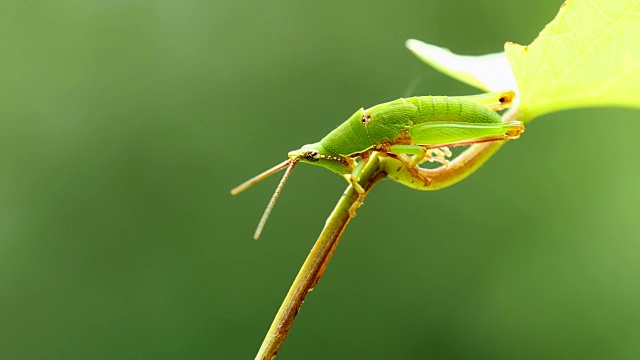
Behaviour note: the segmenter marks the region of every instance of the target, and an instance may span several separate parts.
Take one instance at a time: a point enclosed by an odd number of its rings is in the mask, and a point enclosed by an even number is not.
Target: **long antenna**
[[[281,170],[285,168],[290,165],[291,160],[289,159],[281,163],[246,181],[240,185],[231,190],[231,195],[236,195],[250,187],[256,183]]]
[[[277,166],[271,169],[264,173],[266,173],[283,165],[283,164],[288,163],[288,167],[283,176],[270,201],[267,206],[259,223],[254,234],[254,239],[258,240],[264,227],[285,183],[290,175],[293,169],[298,162],[300,158],[292,158],[294,159],[288,160],[284,163]],[[237,188],[241,188],[244,184],[240,186]],[[280,169],[272,171],[275,172]],[[253,181],[252,179],[247,182]]]

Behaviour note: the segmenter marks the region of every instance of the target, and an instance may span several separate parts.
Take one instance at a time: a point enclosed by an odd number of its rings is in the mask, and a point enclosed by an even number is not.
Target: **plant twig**
[[[328,219],[323,230],[297,275],[270,328],[255,358],[257,360],[274,359],[288,333],[307,293],[313,289],[322,275],[347,225],[352,218],[355,210],[364,198],[378,181],[382,180],[386,175],[380,167],[377,156],[372,156],[365,167],[360,183],[365,190],[364,194],[360,195],[350,186],[346,190]]]

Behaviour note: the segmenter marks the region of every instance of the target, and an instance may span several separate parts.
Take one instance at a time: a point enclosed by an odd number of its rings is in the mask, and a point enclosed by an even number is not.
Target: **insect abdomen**
[[[491,123],[497,123],[501,122],[500,116],[492,110],[484,106],[471,101],[464,100],[459,98],[452,98],[444,96],[423,96],[421,97],[414,97],[406,100],[414,104],[418,110],[418,115],[414,120],[416,124],[428,122],[434,122],[438,121],[447,122]]]

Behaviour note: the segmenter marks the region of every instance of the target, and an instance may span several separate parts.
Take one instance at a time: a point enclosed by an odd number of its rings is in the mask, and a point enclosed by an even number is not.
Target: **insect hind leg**
[[[445,166],[449,165],[448,157],[453,156],[450,150],[446,147],[429,148],[421,145],[394,145],[390,147],[389,153],[397,155],[405,154],[406,155],[413,155],[410,161],[406,162],[407,167],[414,167],[425,161],[436,162],[440,163]]]
[[[415,125],[411,130],[411,136],[413,143],[431,148],[439,148],[445,146],[457,146],[468,145],[493,141],[500,141],[518,138],[524,130],[524,126],[522,122],[516,121],[505,123],[472,123],[450,122],[434,122]]]

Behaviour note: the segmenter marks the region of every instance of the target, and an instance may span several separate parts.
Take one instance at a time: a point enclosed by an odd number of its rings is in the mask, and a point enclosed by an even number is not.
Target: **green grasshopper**
[[[515,121],[504,123],[496,112],[510,106],[515,96],[512,91],[458,97],[430,96],[403,98],[374,106],[368,109],[359,109],[346,121],[316,143],[305,145],[300,149],[289,152],[287,160],[262,173],[233,189],[230,194],[235,195],[273,174],[286,168],[285,173],[274,193],[257,227],[254,238],[258,239],[267,220],[284,185],[296,164],[302,162],[324,167],[344,177],[358,193],[363,194],[363,190],[359,183],[360,176],[370,154],[375,151],[398,159],[409,170],[417,168],[419,164],[427,160],[446,163],[445,156],[452,156],[446,147],[453,146],[463,146],[487,142],[508,140],[518,138],[524,130],[523,122]],[[396,173],[391,179],[416,189],[415,171],[405,171]]]

